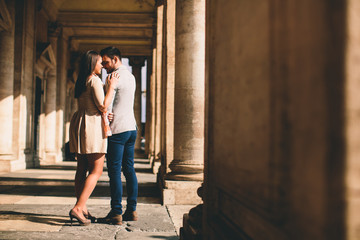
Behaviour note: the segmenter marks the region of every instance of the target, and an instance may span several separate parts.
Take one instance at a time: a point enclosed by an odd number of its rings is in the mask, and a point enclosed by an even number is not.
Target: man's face
[[[103,55],[105,56],[102,56],[102,64],[103,66],[106,70],[108,74],[114,71],[115,69],[115,59],[112,59],[107,56],[107,55]]]

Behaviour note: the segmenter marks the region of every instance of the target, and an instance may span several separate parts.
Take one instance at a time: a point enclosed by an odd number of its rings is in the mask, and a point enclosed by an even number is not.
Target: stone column
[[[14,21],[15,7],[14,5],[15,1],[6,1],[6,6],[12,21],[11,25],[8,30],[0,32],[0,51],[2,55],[0,59],[0,81],[1,85],[0,92],[0,130],[1,134],[0,143],[0,171],[11,171],[11,160],[14,158],[13,153],[12,143],[13,137],[13,105],[14,71],[14,32],[15,34],[14,25]]]
[[[138,133],[135,144],[135,151],[139,152],[141,148],[141,134],[142,130],[141,119],[141,109],[142,111],[141,104],[142,95],[141,86],[141,81],[142,83],[141,74],[141,70],[144,65],[145,61],[145,57],[130,57],[129,60],[129,64],[132,68],[132,72],[135,77],[136,81],[135,101],[134,102],[134,112],[137,125],[138,129]]]
[[[59,44],[59,54],[57,64],[58,77],[57,78],[57,145],[58,159],[63,159],[63,149],[65,141],[64,140],[65,136],[64,131],[66,127],[65,124],[65,107],[66,95],[67,73],[68,49],[68,43],[66,37],[62,33]]]
[[[50,69],[45,80],[46,81],[45,92],[45,158],[41,160],[41,164],[53,164],[57,162],[57,157],[56,132],[56,100],[57,94],[56,90],[57,84],[57,70],[56,63],[54,68]],[[50,23],[48,31],[49,40],[51,44],[53,51],[55,59],[57,54],[57,42],[60,30],[56,24],[57,23]]]
[[[154,87],[155,95],[155,115],[154,148],[154,160],[152,164],[153,173],[157,175],[161,162],[161,111],[162,103],[161,105],[162,95],[161,91],[162,79],[162,65],[163,43],[163,12],[164,6],[160,4],[157,8],[157,18],[156,51],[156,57],[155,80],[155,89]]]
[[[162,105],[162,125],[161,154],[162,158],[159,173],[158,183],[161,185],[161,190],[165,188],[164,180],[167,172],[169,172],[169,164],[174,158],[174,102],[175,70],[175,13],[176,1],[164,1],[164,23],[163,32],[164,36],[163,53],[163,64]]]
[[[205,83],[205,0],[176,1],[176,43],[175,66],[175,96],[174,119],[174,158],[169,165],[170,171],[166,177],[164,193],[164,201],[170,204],[185,204],[198,203],[202,200],[196,195],[196,190],[200,186],[203,179],[204,147],[204,129]]]
[[[149,89],[151,90],[149,96],[150,99],[149,104],[150,113],[148,117],[146,117],[150,120],[148,121],[149,127],[148,150],[148,156],[151,167],[152,166],[154,162],[155,156],[155,122],[156,116],[155,118],[156,108],[156,83],[155,85],[156,80],[155,75],[156,77],[156,48],[157,47],[153,48],[152,63],[152,71],[150,79],[150,84],[149,82],[150,87]]]
[[[166,11],[166,49],[166,53],[165,51],[166,59],[166,73],[165,71],[166,84],[165,88],[166,94],[165,119],[165,135],[166,133],[165,142],[165,158],[164,167],[165,172],[168,172],[168,168],[169,162],[174,159],[174,99],[175,91],[174,93],[175,81],[175,27],[176,1],[165,1]]]
[[[74,96],[74,92],[75,84],[77,76],[77,64],[79,61],[79,57],[81,56],[80,52],[77,51],[73,49],[71,49],[71,45],[70,42],[67,42],[68,50],[67,50],[69,55],[67,58],[69,62],[69,68],[71,68],[67,70],[66,79],[65,78],[66,84],[66,101],[65,120],[66,124],[65,129],[65,142],[69,142],[69,133],[70,121],[73,115],[77,110],[77,100]]]
[[[151,130],[151,117],[152,113],[151,102],[151,80],[153,63],[152,62],[152,57],[148,57],[147,60],[147,72],[146,91],[146,113],[145,132],[145,153],[148,158],[151,154],[150,148]]]
[[[34,34],[35,6],[35,0],[17,0],[15,3],[15,45],[16,49],[14,55],[14,62],[16,63],[14,67],[14,90],[13,113],[13,149],[16,160],[12,164],[12,170],[24,169],[27,167],[34,167],[34,158],[32,148],[32,124],[32,114],[34,107],[32,107],[34,75],[34,46],[35,41]]]

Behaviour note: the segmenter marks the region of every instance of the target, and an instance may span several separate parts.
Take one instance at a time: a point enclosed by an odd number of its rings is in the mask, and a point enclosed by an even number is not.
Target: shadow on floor
[[[152,173],[152,169],[149,166],[149,161],[146,159],[135,159],[135,164],[136,172],[141,173]],[[74,160],[73,165],[47,165],[41,166],[37,168],[28,168],[31,169],[35,169],[54,170],[62,170],[67,171],[65,170],[75,171],[76,169],[76,160],[75,162]],[[105,160],[103,171],[107,171],[107,167],[106,162]],[[142,165],[145,165],[143,168]]]
[[[173,240],[179,240],[179,237],[175,236],[160,236],[154,235],[156,236],[152,235],[154,236],[148,236],[155,239]]]
[[[26,213],[13,211],[0,211],[0,221],[11,220],[23,220],[50,225],[57,226],[62,226],[65,224],[70,222],[68,219],[67,221],[65,216],[58,216],[43,214]]]
[[[27,178],[22,178],[0,177],[0,194],[16,195],[37,196],[44,196],[67,197],[74,197],[74,180],[45,179]],[[149,197],[160,198],[160,192],[156,184],[152,182],[138,182],[138,197]],[[99,181],[92,194],[91,197],[110,197],[109,181]],[[126,198],[126,185],[124,181],[123,186],[123,194]]]

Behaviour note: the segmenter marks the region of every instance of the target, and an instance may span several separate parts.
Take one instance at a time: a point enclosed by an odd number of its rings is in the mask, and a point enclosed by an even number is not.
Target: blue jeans
[[[127,200],[127,210],[131,211],[135,211],[136,209],[138,190],[138,185],[137,178],[135,173],[134,164],[134,149],[137,133],[138,132],[134,130],[112,135],[108,139],[107,161],[108,175],[110,179],[111,201],[111,207],[113,212],[117,214],[122,214],[122,198],[123,188],[121,178],[121,167],[126,178]]]

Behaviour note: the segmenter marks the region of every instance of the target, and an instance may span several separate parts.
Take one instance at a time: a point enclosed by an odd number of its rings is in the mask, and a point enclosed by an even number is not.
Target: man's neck
[[[122,66],[122,63],[120,61],[116,63],[114,67],[116,68],[114,69],[117,69]]]

